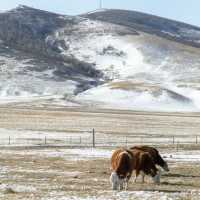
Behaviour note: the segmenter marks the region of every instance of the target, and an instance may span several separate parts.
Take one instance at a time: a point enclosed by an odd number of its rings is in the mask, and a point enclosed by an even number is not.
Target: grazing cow
[[[158,150],[152,147],[148,146],[136,146],[132,147],[129,149],[133,150],[135,149],[140,150],[144,152],[148,152],[151,156],[155,164],[158,165],[163,168],[164,171],[169,171],[168,165],[166,161],[164,161],[162,157],[160,155]]]
[[[124,149],[118,149],[113,152],[111,160],[111,168],[112,172],[110,178],[111,183],[112,185],[112,189],[115,190],[119,189],[122,190],[125,186],[125,190],[126,190],[128,186],[128,182],[132,174],[133,168],[133,156],[131,151]]]
[[[155,183],[160,183],[160,172],[156,167],[154,162],[150,154],[150,153],[142,151],[138,149],[131,149],[132,153],[134,158],[133,167],[135,171],[135,178],[134,182],[136,182],[138,175],[141,174],[142,176],[142,181],[144,184],[144,176],[146,175],[150,175]]]

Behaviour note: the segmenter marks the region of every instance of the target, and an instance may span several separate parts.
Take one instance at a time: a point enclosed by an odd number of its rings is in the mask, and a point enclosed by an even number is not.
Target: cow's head
[[[124,178],[119,177],[117,173],[116,172],[112,172],[110,177],[110,181],[112,185],[112,189],[114,190],[123,189],[123,184],[125,180]]]
[[[164,159],[163,161],[163,158],[158,154],[156,161],[156,165],[157,164],[162,167],[164,171],[169,171],[169,168],[167,163]]]
[[[112,189],[115,190],[117,190],[119,188],[120,182],[119,178],[116,172],[112,172],[110,177],[110,181],[112,185]]]
[[[164,170],[168,172],[169,170],[170,172],[167,162],[164,162],[164,165],[162,167]]]

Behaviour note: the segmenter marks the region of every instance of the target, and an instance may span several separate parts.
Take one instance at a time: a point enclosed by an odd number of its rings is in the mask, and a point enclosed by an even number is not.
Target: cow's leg
[[[125,184],[125,190],[129,189],[128,188],[128,181],[130,180],[126,179]]]
[[[122,190],[124,189],[124,184],[125,180],[123,179],[120,180],[119,189]]]
[[[145,174],[142,170],[141,174],[142,178],[142,183],[146,182],[144,181],[145,179]]]
[[[128,172],[127,178],[125,180],[125,190],[129,189],[128,188],[128,183],[132,175],[132,170],[129,174]]]
[[[124,185],[126,191],[128,188],[128,182],[130,178],[131,177],[125,179],[125,184],[124,182],[125,186]]]
[[[153,177],[152,178],[154,183],[156,184],[160,184],[160,180],[161,172],[162,171],[158,170],[156,175]]]
[[[139,175],[140,171],[138,170],[136,170],[135,175],[134,183],[135,182],[136,183],[138,175]]]

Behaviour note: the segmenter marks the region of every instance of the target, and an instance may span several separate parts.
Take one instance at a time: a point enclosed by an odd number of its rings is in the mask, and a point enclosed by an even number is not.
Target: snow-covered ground
[[[27,150],[26,152],[20,151],[15,151],[15,154],[20,155],[27,155],[32,156],[37,155],[40,157],[52,158],[61,157],[67,160],[78,160],[99,159],[109,159],[111,156],[114,150],[109,149],[95,148],[55,148],[51,149],[39,149]],[[168,162],[172,162],[189,163],[197,162],[200,163],[200,151],[195,150],[185,151],[180,149],[175,151],[170,151],[170,153],[168,153],[162,152],[161,154],[164,159]],[[13,151],[7,150],[0,150],[3,152],[9,155],[10,155],[14,152]]]
[[[200,162],[200,151],[196,151],[192,150],[193,151],[189,151],[179,150],[181,151],[177,151],[169,153],[163,153],[162,155],[167,161],[178,162],[186,162],[184,163],[193,162]]]
[[[193,191],[184,192],[180,193],[170,193],[158,192],[140,191],[136,191],[132,192],[128,191],[124,192],[112,192],[98,191],[98,195],[89,195],[85,194],[84,197],[77,196],[73,195],[67,195],[62,193],[50,192],[49,193],[48,197],[44,197],[40,199],[43,200],[57,200],[59,197],[59,200],[111,200],[117,200],[115,199],[121,200],[125,200],[123,199],[130,200],[160,200],[186,200],[184,199],[198,200],[200,197],[200,192],[198,191],[193,190]],[[0,193],[0,197],[5,198],[6,198],[6,193],[11,191],[14,193],[33,193],[37,194],[37,192],[36,188],[28,186],[22,185],[3,185],[5,184],[1,185],[0,190],[0,191],[4,193]]]
[[[7,199],[8,195],[15,195],[16,200],[20,195],[21,199],[26,199],[26,194],[31,195],[34,199],[39,193],[42,197],[38,199],[45,200],[54,200],[58,199],[67,200],[71,199],[74,200],[106,200],[104,199],[112,200],[121,199],[134,200],[158,200],[189,200],[187,199],[198,200],[200,197],[200,191],[195,187],[192,189],[189,188],[182,191],[180,188],[175,188],[175,186],[181,184],[185,187],[185,182],[192,181],[188,178],[185,178],[184,185],[180,180],[176,180],[176,177],[173,177],[173,173],[174,167],[177,171],[179,167],[194,166],[193,167],[200,163],[200,151],[183,151],[181,150],[177,152],[173,151],[169,153],[163,153],[162,155],[169,165],[171,171],[168,176],[162,176],[162,184],[159,186],[154,186],[146,180],[146,182],[143,186],[139,183],[135,184],[137,188],[139,185],[143,189],[131,191],[131,188],[127,191],[113,191],[108,187],[101,190],[102,184],[97,191],[96,187],[97,187],[101,178],[109,187],[109,165],[107,161],[110,159],[113,150],[96,148],[95,149],[87,148],[63,149],[51,148],[49,149],[26,149],[26,151],[18,150],[1,150],[1,155],[2,159],[8,158],[9,162],[4,163],[4,166],[0,162],[1,177],[4,181],[11,178],[12,181],[0,184],[0,198]],[[24,176],[29,178],[24,182],[16,183],[15,180],[23,179]],[[48,182],[48,177],[53,178],[53,181],[50,186]],[[14,160],[24,162],[17,165],[13,164]],[[171,193],[166,191],[168,191],[167,187],[174,187]],[[132,180],[130,181],[130,188],[134,187]],[[87,173],[90,173],[90,178],[83,175]],[[80,166],[80,163],[88,164],[88,166]],[[58,180],[62,177],[65,182],[63,183]],[[98,170],[104,167],[105,169],[99,173]],[[179,171],[179,177],[184,172]],[[40,162],[47,162],[41,166]],[[92,180],[92,185],[87,189],[89,183],[90,185]],[[26,186],[25,182],[31,184]],[[45,191],[48,187],[48,192]],[[40,194],[42,190],[44,193]],[[30,163],[33,165],[31,168]],[[38,166],[37,170],[34,169]]]
[[[59,157],[68,160],[74,160],[72,161],[79,160],[97,159],[110,158],[111,156],[113,151],[111,150],[101,149],[97,148],[83,148],[79,149],[75,148],[70,149],[72,148],[60,149],[51,149],[33,150],[27,150],[26,152],[20,151],[15,151],[15,154],[20,155],[25,155],[34,156],[38,155],[40,157],[50,158],[54,158]],[[1,151],[7,154],[10,155],[14,152],[7,150],[3,150]]]
[[[122,192],[106,194],[99,194],[95,196],[82,197],[78,196],[71,196],[58,198],[61,200],[106,200],[116,200],[114,199],[123,200],[147,200],[183,200],[187,199],[198,200],[200,196],[200,194],[198,191],[194,191],[181,193],[174,193],[170,194],[161,192],[156,192],[140,191],[137,191],[133,192]],[[46,198],[41,199],[43,200],[54,200],[57,198],[53,197],[50,197]],[[53,196],[54,196],[54,194],[50,194]]]

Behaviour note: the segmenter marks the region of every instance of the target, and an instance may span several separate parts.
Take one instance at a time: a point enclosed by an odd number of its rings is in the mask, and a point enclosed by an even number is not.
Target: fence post
[[[11,143],[11,139],[9,135],[9,139],[8,143],[10,146]]]
[[[93,148],[95,148],[95,129],[93,127],[92,134],[92,138]]]
[[[79,143],[82,144],[82,139],[80,135],[80,138]]]
[[[173,135],[173,144],[175,144],[175,137]]]
[[[45,142],[44,140],[46,146],[47,143],[47,139],[45,135]]]
[[[126,149],[128,146],[127,135],[126,138]]]
[[[198,136],[196,136],[196,144],[198,144]]]

